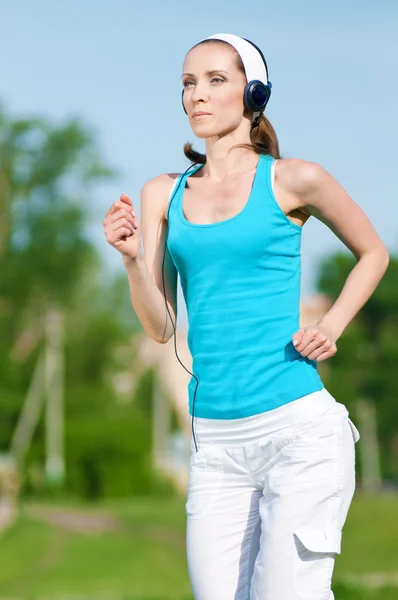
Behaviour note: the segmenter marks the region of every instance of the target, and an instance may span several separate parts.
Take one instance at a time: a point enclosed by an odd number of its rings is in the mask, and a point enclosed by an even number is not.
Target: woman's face
[[[183,100],[193,132],[199,138],[207,138],[212,136],[223,135],[236,129],[242,122],[244,110],[244,89],[247,82],[245,75],[235,66],[236,54],[235,49],[225,44],[211,43],[198,46],[189,51],[184,62],[182,80],[184,92]]]

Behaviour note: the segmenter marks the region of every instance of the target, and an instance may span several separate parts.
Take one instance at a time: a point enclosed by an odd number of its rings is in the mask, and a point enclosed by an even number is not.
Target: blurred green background
[[[365,1],[358,10],[341,2],[294,4],[276,6],[268,28],[268,4],[256,19],[236,3],[228,16],[223,2],[210,4],[214,18],[210,29],[207,10],[196,10],[194,23],[181,2],[178,22],[166,4],[146,3],[144,25],[130,2],[103,3],[88,3],[26,3],[23,12],[17,2],[7,10],[15,29],[8,27],[4,10],[2,39],[8,39],[8,50],[0,53],[4,84],[13,102],[0,104],[0,600],[192,600],[185,555],[185,491],[190,431],[181,414],[189,409],[172,398],[157,360],[143,361],[145,334],[132,309],[126,276],[121,268],[106,268],[101,236],[107,188],[128,192],[138,207],[137,190],[154,173],[174,170],[186,134],[192,137],[187,123],[181,119],[178,71],[183,53],[198,39],[224,28],[253,39],[262,46],[266,34],[275,93],[270,115],[284,148],[331,166],[350,185],[367,213],[390,236],[397,208],[392,183],[396,125],[395,96],[389,89],[397,53],[393,14]],[[388,270],[377,290],[339,340],[337,356],[318,366],[326,387],[337,400],[346,405],[361,434],[357,451],[357,488],[343,532],[342,554],[337,557],[333,580],[336,600],[398,600],[398,311],[398,256],[393,250]],[[355,261],[349,251],[324,251],[323,239],[335,240],[331,232],[310,224],[304,257],[316,294],[313,309],[334,301]],[[362,92],[370,67],[377,71],[378,103],[374,110],[374,96]],[[161,113],[152,95],[142,93],[142,82],[156,82],[156,93],[163,91]],[[88,122],[98,122],[114,161],[107,159],[97,132]],[[335,68],[344,101],[336,102]],[[128,186],[114,163],[128,167]],[[73,109],[91,119],[68,116]],[[311,265],[323,254],[315,276]],[[152,41],[153,28],[163,55]],[[172,28],[181,36],[170,43]],[[117,266],[116,251],[107,250]],[[43,116],[37,116],[36,107],[43,105]]]
[[[130,599],[173,600],[191,598],[185,555],[185,498],[171,471],[159,467],[154,455],[156,367],[135,360],[143,329],[131,309],[126,276],[104,277],[98,253],[85,231],[89,219],[103,219],[86,199],[90,184],[116,176],[98,152],[95,137],[76,118],[56,126],[42,119],[11,118],[3,107],[0,113],[1,166],[0,175],[1,236],[0,241],[0,418],[1,480],[0,600]],[[335,358],[319,365],[326,387],[347,407],[362,436],[357,446],[357,490],[344,530],[342,555],[337,558],[334,578],[336,598],[391,599],[398,597],[398,384],[395,370],[398,358],[398,259],[392,255],[390,266],[380,286],[342,337]],[[355,261],[347,252],[329,255],[319,267],[317,290],[334,301]],[[168,435],[182,433],[172,403]],[[133,376],[122,386],[123,376]]]

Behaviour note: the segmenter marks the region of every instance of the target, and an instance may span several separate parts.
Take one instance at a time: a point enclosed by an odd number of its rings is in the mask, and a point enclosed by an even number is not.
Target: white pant
[[[273,410],[244,419],[222,420],[195,418],[195,435],[198,446],[197,453],[192,437],[189,473],[189,486],[186,506],[187,520],[186,538],[188,571],[195,600],[334,600],[331,583],[336,554],[341,552],[342,529],[355,491],[355,443],[359,438],[359,432],[348,416],[346,407],[334,399],[325,388]]]

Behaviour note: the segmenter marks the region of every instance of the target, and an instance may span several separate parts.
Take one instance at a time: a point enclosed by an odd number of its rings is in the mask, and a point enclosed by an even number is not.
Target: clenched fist
[[[106,214],[103,224],[107,242],[114,247],[123,255],[132,258],[136,258],[140,248],[140,230],[136,213],[132,201],[126,194],[122,194],[119,201],[114,202]]]

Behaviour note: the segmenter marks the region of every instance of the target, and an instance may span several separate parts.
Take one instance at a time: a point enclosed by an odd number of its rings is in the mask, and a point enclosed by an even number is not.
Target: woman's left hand
[[[335,340],[333,339],[332,332],[326,327],[318,325],[312,325],[299,329],[292,337],[293,343],[297,351],[303,356],[311,360],[315,360],[318,362],[325,360],[333,356],[337,351]]]

